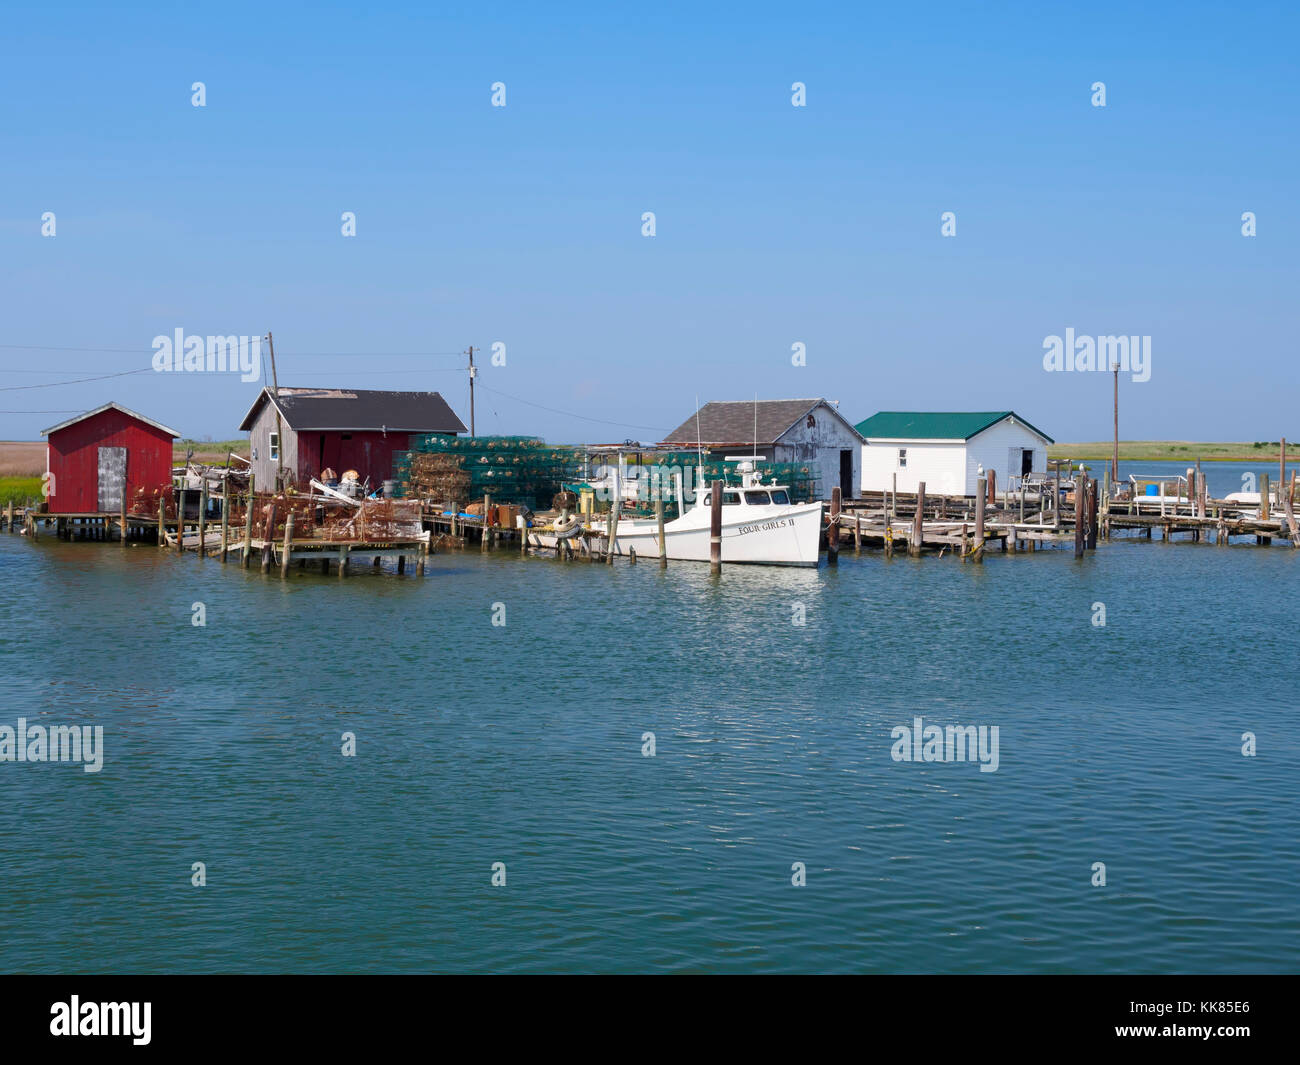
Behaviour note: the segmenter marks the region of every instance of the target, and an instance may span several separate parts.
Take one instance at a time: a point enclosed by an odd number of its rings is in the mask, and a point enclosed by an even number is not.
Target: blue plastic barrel
[[[1158,496],[1160,493],[1158,484],[1147,484],[1145,491],[1146,496]]]

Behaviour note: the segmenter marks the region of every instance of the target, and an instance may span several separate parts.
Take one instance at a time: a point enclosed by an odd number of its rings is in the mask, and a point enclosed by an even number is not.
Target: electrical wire
[[[591,417],[546,406],[508,394],[484,385],[480,381],[478,388],[539,409],[577,419],[626,428],[641,429],[659,433],[667,433],[662,427],[653,427]]]

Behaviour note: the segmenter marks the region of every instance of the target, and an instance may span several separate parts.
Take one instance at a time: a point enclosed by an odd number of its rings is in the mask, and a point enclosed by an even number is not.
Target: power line
[[[155,372],[150,368],[124,371],[117,373],[95,376],[64,381],[24,386],[8,386],[0,387],[0,391],[28,390],[60,386],[115,378],[137,374]]]
[[[477,387],[512,400],[553,413],[583,420],[625,428],[643,429],[654,432],[662,433],[666,431],[661,427],[652,427],[591,417],[546,406],[508,394],[479,383]]]

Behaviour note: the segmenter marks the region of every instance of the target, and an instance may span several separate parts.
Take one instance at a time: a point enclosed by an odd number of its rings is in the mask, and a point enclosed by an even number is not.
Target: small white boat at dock
[[[788,486],[762,483],[762,476],[749,461],[740,465],[741,484],[722,486],[721,562],[814,567],[818,564],[822,529],[823,505],[820,501],[803,504],[792,503]],[[673,560],[709,562],[712,486],[698,493],[695,503],[678,518],[664,524],[665,557]],[[640,559],[659,556],[659,533],[656,519],[619,519],[612,552],[621,556],[634,549]],[[541,547],[556,547],[559,540],[579,535],[604,540],[608,534],[602,517],[582,516],[558,521],[549,527],[536,528],[529,533],[529,542]]]

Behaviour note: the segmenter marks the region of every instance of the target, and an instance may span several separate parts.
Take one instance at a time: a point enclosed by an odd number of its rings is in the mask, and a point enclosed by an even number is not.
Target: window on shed
[[[907,468],[907,448],[898,448],[898,464],[899,468]]]
[[[269,448],[270,454],[269,456],[271,460],[278,460],[280,443],[279,438],[279,433],[272,431],[269,435]]]

